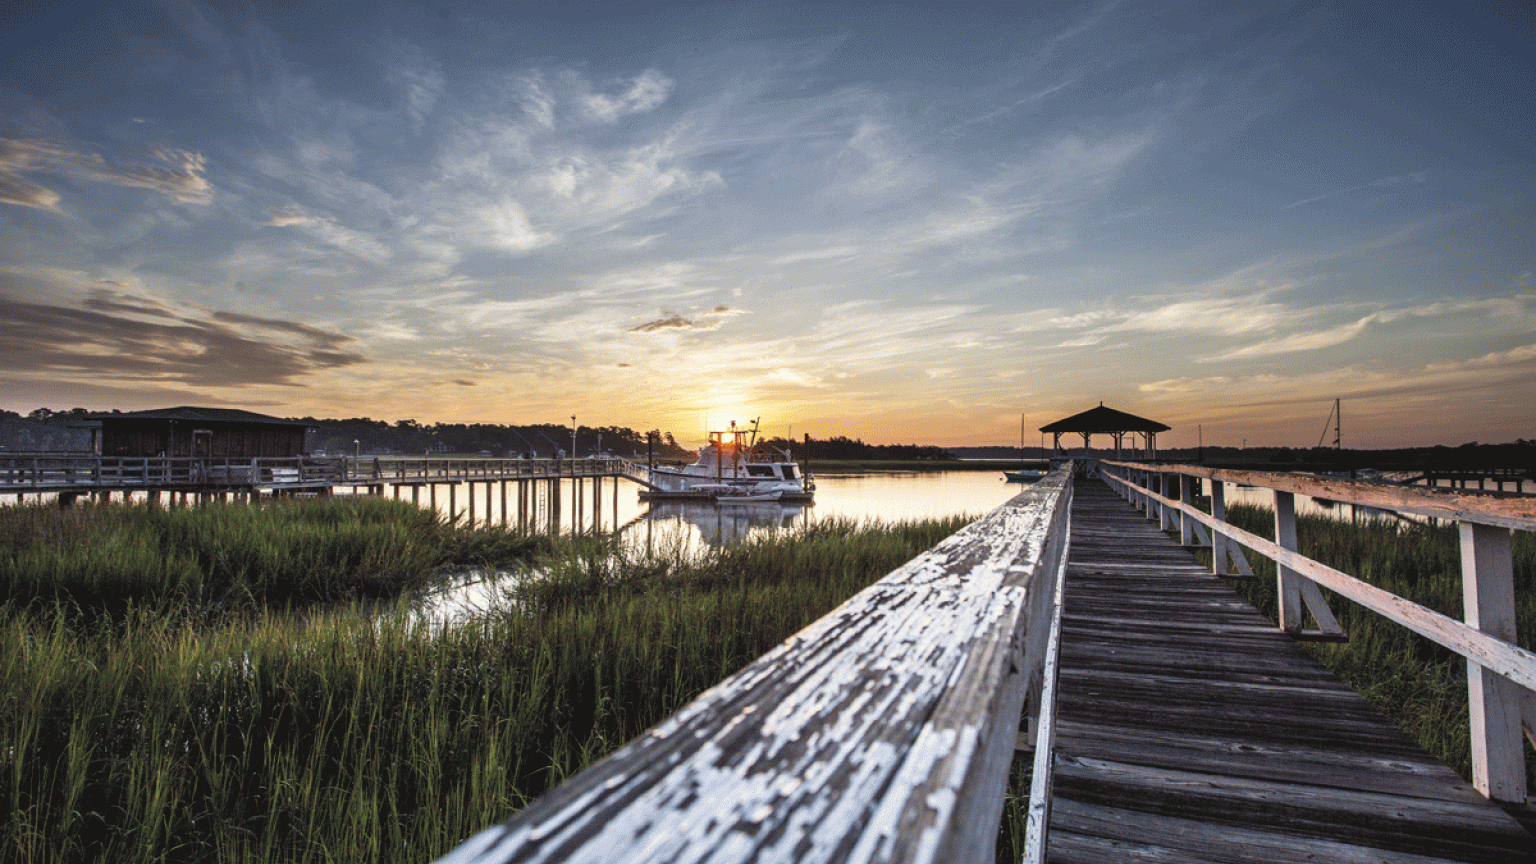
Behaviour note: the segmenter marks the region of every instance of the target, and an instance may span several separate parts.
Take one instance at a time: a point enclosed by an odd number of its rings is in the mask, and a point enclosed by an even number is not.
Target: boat
[[[1047,476],[1047,470],[1031,468],[1022,468],[1014,471],[1004,470],[1004,478],[1006,482],[1015,483],[1033,483]],[[1025,449],[1025,415],[1021,415],[1020,436],[1020,445],[1021,457]]]
[[[637,466],[648,485],[640,494],[645,500],[713,500],[719,503],[741,503],[773,500],[788,503],[812,502],[815,487],[814,476],[801,470],[788,451],[770,447],[758,441],[758,421],[754,420],[749,428],[740,428],[733,422],[727,430],[709,433],[709,444],[699,450],[697,460],[691,464],[678,467]]]

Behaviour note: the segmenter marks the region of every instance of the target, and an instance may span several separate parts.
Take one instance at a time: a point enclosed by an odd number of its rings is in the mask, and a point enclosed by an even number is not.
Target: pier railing
[[[991,860],[1023,714],[1032,719],[1036,757],[1029,816],[1030,860],[1043,861],[1053,729],[1054,645],[1059,636],[1059,596],[1066,561],[1072,485],[1068,465],[884,578],[702,696],[659,725],[498,825],[468,839],[442,862],[650,861],[919,862]]]
[[[377,483],[440,483],[583,477],[606,477],[627,474],[626,461],[618,458],[540,459],[500,458],[412,457],[343,457],[344,468],[338,483],[365,485]]]
[[[22,454],[0,456],[0,491],[25,493],[59,491],[102,490],[106,491],[195,487],[267,487],[327,485],[341,476],[341,460],[309,457],[224,458],[220,457],[116,457],[87,454]]]
[[[1463,656],[1467,660],[1474,786],[1484,795],[1502,802],[1523,802],[1527,797],[1523,732],[1536,740],[1536,654],[1517,645],[1510,530],[1536,531],[1536,498],[1383,484],[1293,474],[1216,469],[1199,466],[1102,462],[1098,470],[1109,483],[1168,530],[1177,526],[1184,545],[1206,545],[1211,551],[1215,574],[1252,576],[1238,543],[1277,563],[1280,628],[1300,638],[1346,639],[1318,586],[1325,587]],[[1294,496],[1299,494],[1394,512],[1452,520],[1459,526],[1465,621],[1459,621],[1298,554]],[[1225,513],[1226,484],[1267,488],[1274,493],[1275,540],[1271,541],[1228,524]],[[1196,481],[1209,482],[1210,514],[1194,506]],[[1310,613],[1318,629],[1303,629],[1303,614]]]

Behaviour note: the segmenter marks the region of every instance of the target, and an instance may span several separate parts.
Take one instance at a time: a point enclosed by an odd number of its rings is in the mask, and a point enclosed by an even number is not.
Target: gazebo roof
[[[1041,427],[1040,431],[1048,433],[1062,433],[1067,432],[1088,433],[1159,432],[1171,429],[1171,427],[1158,422],[1106,407],[1101,402],[1099,406]]]

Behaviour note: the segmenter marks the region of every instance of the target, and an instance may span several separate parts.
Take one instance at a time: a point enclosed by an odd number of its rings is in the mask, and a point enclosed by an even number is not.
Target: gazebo
[[[1121,458],[1124,436],[1137,433],[1141,435],[1144,446],[1140,455],[1148,459],[1156,458],[1156,433],[1172,428],[1164,424],[1107,407],[1100,402],[1099,406],[1041,427],[1040,431],[1053,434],[1053,451],[1060,453],[1062,449],[1060,440],[1062,433],[1077,433],[1082,434],[1085,452],[1091,445],[1091,434],[1108,434],[1114,438],[1116,459]]]

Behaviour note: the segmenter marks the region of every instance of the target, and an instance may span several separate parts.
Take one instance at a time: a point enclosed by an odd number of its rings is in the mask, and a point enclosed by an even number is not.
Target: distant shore
[[[1048,467],[1048,462],[1041,460],[995,459],[901,460],[828,460],[812,459],[801,463],[804,469],[816,474],[901,473],[931,473],[951,471],[971,471],[1000,473],[1006,470],[1017,470],[1024,467]]]

